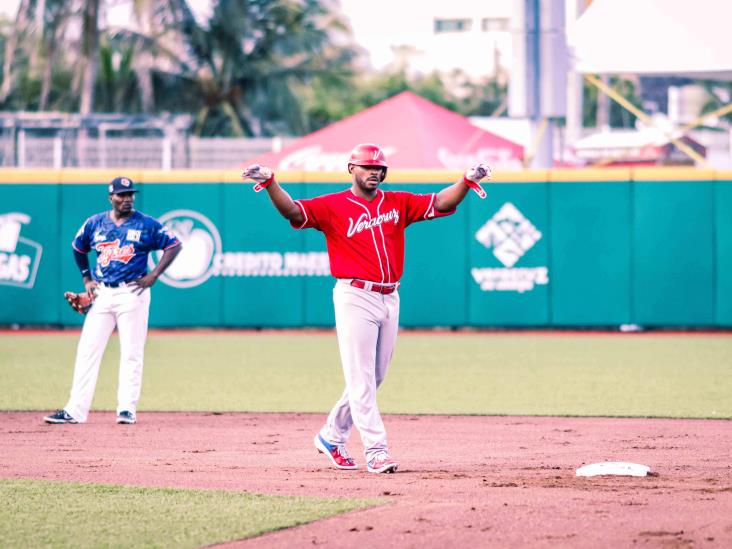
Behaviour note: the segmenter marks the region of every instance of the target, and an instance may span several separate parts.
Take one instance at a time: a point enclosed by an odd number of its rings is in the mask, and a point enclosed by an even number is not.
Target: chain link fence
[[[58,169],[71,167],[94,168],[188,169],[224,169],[237,168],[248,160],[262,154],[277,151],[297,138],[200,138],[189,135],[190,117],[186,115],[163,117],[126,117],[115,115],[99,115],[83,118],[73,115],[46,113],[0,113],[0,167],[43,168]]]

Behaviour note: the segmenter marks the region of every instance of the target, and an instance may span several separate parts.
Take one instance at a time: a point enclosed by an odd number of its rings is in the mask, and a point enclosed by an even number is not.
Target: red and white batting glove
[[[492,171],[488,163],[482,162],[466,170],[462,181],[475,192],[482,199],[486,198],[486,193],[480,184],[481,180],[486,179],[490,180],[492,176]]]
[[[259,192],[269,186],[274,180],[274,174],[271,169],[257,164],[253,164],[246,168],[242,174],[242,179],[250,179],[256,182],[254,189],[255,192]]]

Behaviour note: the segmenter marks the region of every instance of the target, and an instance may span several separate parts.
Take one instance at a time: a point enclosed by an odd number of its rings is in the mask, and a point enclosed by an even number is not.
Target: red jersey
[[[349,190],[309,199],[295,200],[305,217],[304,223],[295,229],[314,228],[325,234],[332,276],[339,278],[355,278],[380,283],[397,283],[402,276],[404,259],[404,229],[412,223],[450,215],[456,211],[440,213],[434,209],[435,194],[416,194],[405,192],[377,190],[376,197],[370,201],[356,196]]]

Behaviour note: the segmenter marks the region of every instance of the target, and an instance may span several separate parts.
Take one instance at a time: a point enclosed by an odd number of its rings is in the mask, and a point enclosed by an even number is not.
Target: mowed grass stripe
[[[379,405],[383,413],[450,414],[732,418],[732,336],[684,335],[658,337],[638,335],[573,335],[550,337],[543,335],[485,334],[451,336],[404,332],[399,337],[392,367],[379,393]],[[143,390],[139,410],[188,411],[327,412],[342,392],[343,380],[335,334],[328,333],[292,334],[275,332],[228,334],[190,332],[173,335],[151,335],[148,340]],[[25,335],[1,334],[0,339],[0,373],[3,379],[0,409],[49,411],[64,406],[70,389],[77,335]],[[93,409],[114,411],[119,357],[116,335],[111,341],[104,357]]]
[[[0,547],[67,547],[72,548],[125,547],[192,548],[256,536],[260,534],[383,503],[379,500],[356,500],[271,496],[213,490],[164,489],[33,480],[0,479]]]

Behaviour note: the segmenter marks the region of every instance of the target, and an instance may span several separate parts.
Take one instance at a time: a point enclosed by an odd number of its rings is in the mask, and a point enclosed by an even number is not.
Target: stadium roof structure
[[[468,118],[433,103],[409,91],[405,91],[349,117],[299,139],[276,153],[271,153],[254,158],[247,163],[258,163],[283,171],[326,171],[345,172],[351,149],[358,143],[369,142],[377,144],[384,150],[390,169],[421,169],[462,170],[477,162],[485,160],[498,169],[521,169],[524,150],[523,146],[477,127],[470,122]]]
[[[732,18],[732,3],[715,0],[695,0],[691,2],[676,0],[595,0],[568,30],[568,38],[575,69],[578,73],[607,74],[635,74],[649,76],[675,76],[695,79],[732,80],[732,35],[729,30],[729,23]]]

